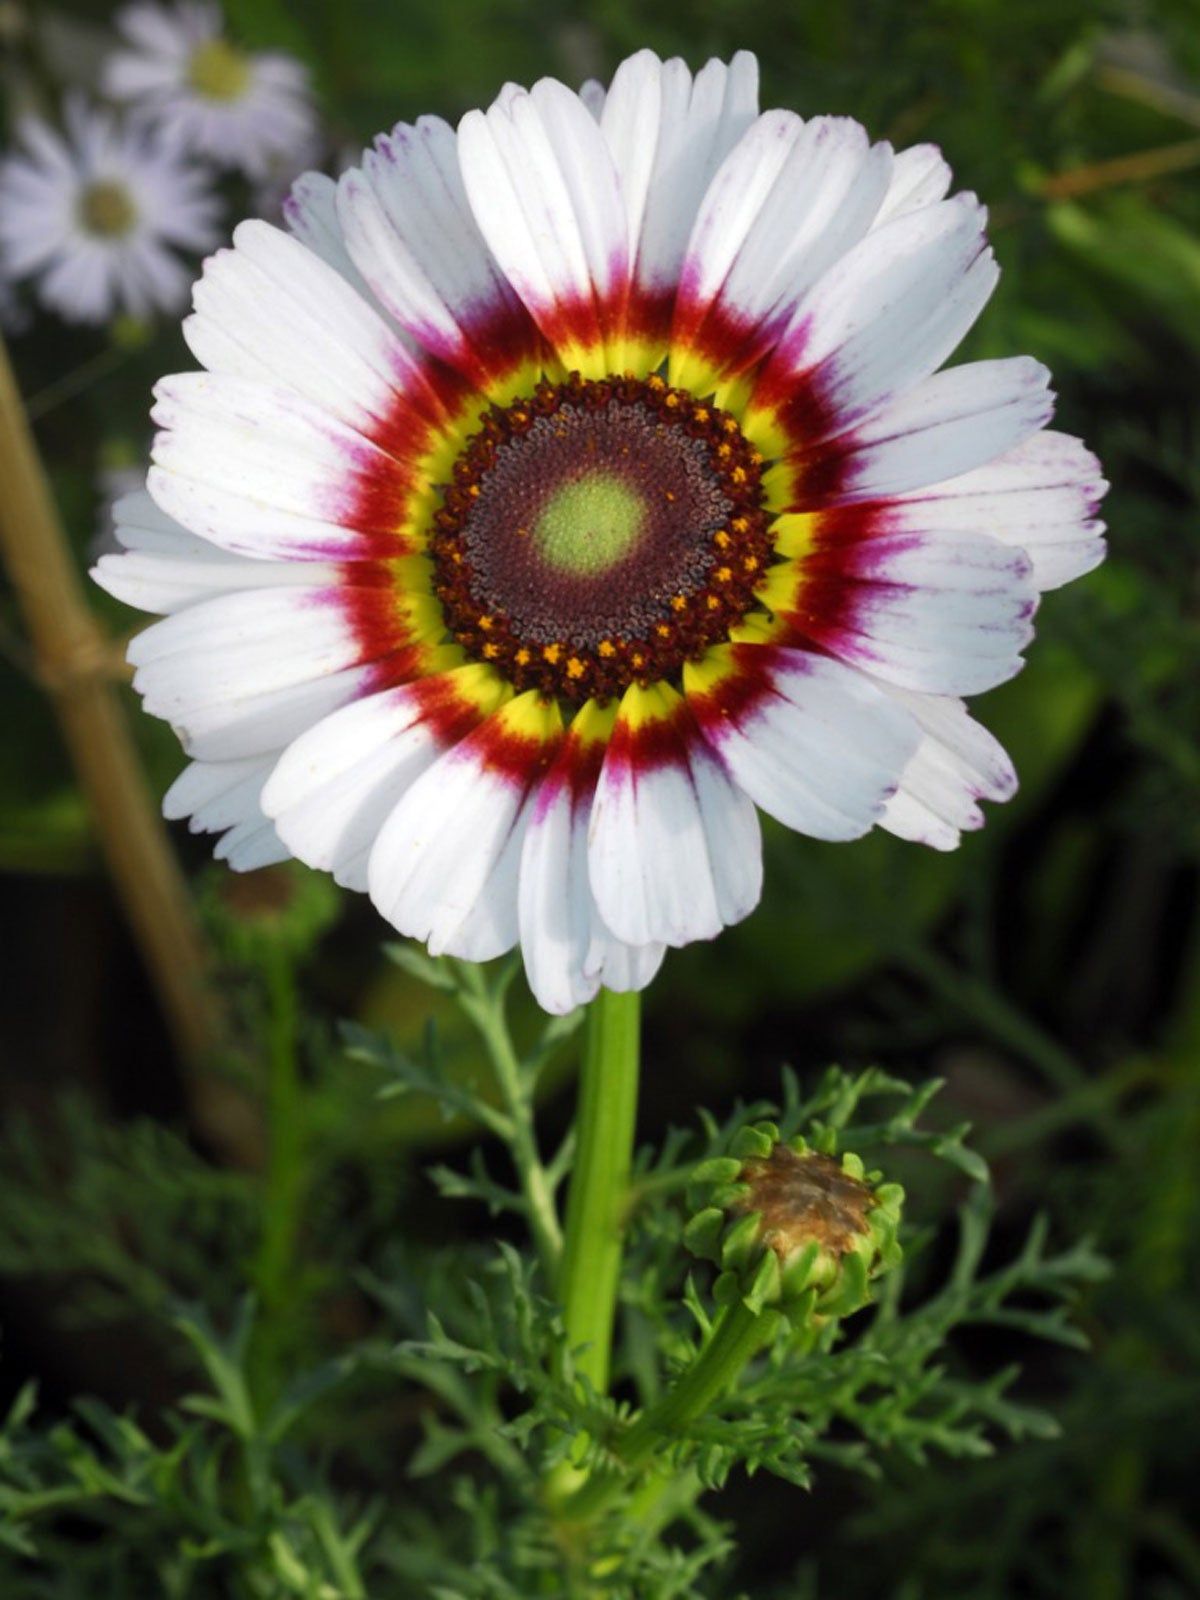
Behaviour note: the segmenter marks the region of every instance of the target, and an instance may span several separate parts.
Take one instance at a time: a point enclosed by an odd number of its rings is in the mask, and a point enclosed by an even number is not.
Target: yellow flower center
[[[128,234],[137,222],[137,210],[127,189],[121,184],[111,181],[97,181],[84,190],[79,203],[79,217],[86,231],[93,235],[106,238],[118,238]]]
[[[202,44],[193,54],[188,65],[187,78],[190,85],[204,98],[220,102],[231,102],[240,99],[246,92],[251,76],[250,59],[226,40],[217,38]]]

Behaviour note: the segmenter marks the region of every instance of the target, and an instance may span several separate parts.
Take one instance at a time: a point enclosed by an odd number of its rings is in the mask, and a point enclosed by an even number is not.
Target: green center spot
[[[124,186],[111,181],[98,181],[84,190],[79,201],[79,215],[85,230],[92,235],[113,238],[124,236],[132,230],[137,220],[137,211],[130,194]]]
[[[553,495],[531,531],[540,554],[550,566],[575,576],[593,576],[612,568],[629,552],[641,533],[646,515],[645,501],[637,491],[609,474],[596,472],[565,485]]]
[[[189,84],[201,95],[214,101],[229,102],[239,99],[246,91],[250,78],[250,64],[248,58],[240,51],[223,39],[214,39],[199,47],[191,57],[187,73]]]

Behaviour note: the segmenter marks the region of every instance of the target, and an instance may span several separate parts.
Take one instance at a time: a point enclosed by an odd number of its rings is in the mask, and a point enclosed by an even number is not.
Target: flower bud
[[[240,874],[210,873],[201,891],[201,907],[220,949],[234,961],[255,965],[280,953],[293,962],[307,957],[339,911],[338,893],[329,879],[290,862]]]
[[[685,1242],[692,1251],[722,1268],[713,1291],[720,1304],[741,1300],[754,1311],[778,1306],[797,1328],[852,1314],[870,1300],[869,1281],[898,1263],[901,1253],[897,1235],[904,1190],[897,1184],[880,1182],[880,1172],[867,1173],[860,1158],[849,1152],[838,1155],[815,1150],[801,1136],[782,1142],[775,1124],[761,1123],[741,1128],[732,1141],[729,1154],[699,1164],[692,1177],[701,1204],[685,1228]]]

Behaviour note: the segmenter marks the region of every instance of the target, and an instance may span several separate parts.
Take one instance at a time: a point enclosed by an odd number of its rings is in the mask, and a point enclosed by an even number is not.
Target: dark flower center
[[[451,635],[474,657],[495,664],[518,689],[539,688],[575,703],[618,696],[631,682],[671,679],[686,661],[727,636],[749,610],[771,556],[770,517],[763,507],[762,462],[732,416],[658,379],[591,382],[574,375],[565,384],[540,383],[532,396],[489,411],[458,460],[434,522],[435,585]]]

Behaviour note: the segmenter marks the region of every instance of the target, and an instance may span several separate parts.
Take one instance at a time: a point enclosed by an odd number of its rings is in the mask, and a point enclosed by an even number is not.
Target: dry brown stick
[[[0,550],[24,619],[39,676],[52,700],[111,875],[161,1001],[163,1013],[184,1064],[193,1067],[218,1041],[221,1029],[216,996],[207,982],[208,954],[180,871],[158,811],[151,798],[111,674],[111,644],[90,612],[24,409],[4,341],[0,337]],[[243,1130],[229,1123],[227,1099],[214,1080],[193,1074],[188,1078],[198,1122],[225,1146],[244,1146]]]
[[[1038,192],[1045,199],[1062,200],[1126,183],[1143,182],[1200,165],[1200,138],[1111,159],[1092,163],[1045,177],[1039,185]]]

